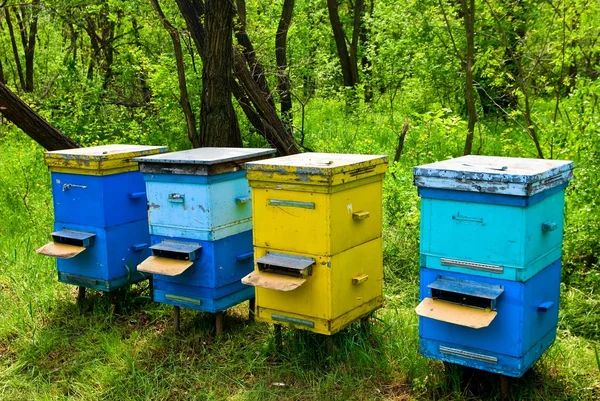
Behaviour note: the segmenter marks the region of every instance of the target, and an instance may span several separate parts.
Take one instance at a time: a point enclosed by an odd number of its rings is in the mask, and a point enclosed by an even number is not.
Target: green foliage
[[[399,162],[392,162],[384,181],[384,240],[385,308],[374,316],[371,333],[364,334],[354,326],[335,338],[336,356],[326,357],[323,338],[302,332],[284,331],[285,351],[276,357],[273,336],[268,325],[246,323],[244,307],[236,307],[227,317],[228,332],[222,340],[213,340],[211,316],[184,310],[182,335],[172,334],[168,307],[150,302],[145,285],[135,286],[124,298],[118,314],[104,296],[93,293],[82,311],[75,306],[71,287],[57,283],[53,260],[35,256],[34,250],[45,243],[52,226],[52,202],[42,149],[15,128],[0,121],[0,399],[498,399],[500,390],[495,376],[450,369],[418,355],[418,322],[413,310],[419,299],[419,200],[412,182],[413,166],[462,155],[467,124],[464,103],[464,27],[457,2],[442,0],[409,0],[377,1],[363,13],[364,33],[357,48],[361,83],[355,88],[341,88],[341,75],[325,0],[296,0],[288,40],[288,70],[291,77],[295,133],[310,151],[385,154],[393,158],[404,121],[410,122]],[[530,130],[535,130],[545,157],[574,160],[576,168],[566,196],[562,293],[558,341],[510,393],[516,399],[597,399],[600,395],[598,344],[600,329],[600,65],[600,7],[595,1],[567,0],[550,2],[475,0],[475,75],[479,121],[475,130],[474,153],[491,155],[537,157]],[[173,150],[190,148],[180,104],[172,42],[147,1],[41,1],[35,63],[35,92],[20,92],[6,23],[0,24],[0,59],[8,85],[60,130],[86,146],[107,143],[135,143],[167,145]],[[272,91],[277,82],[273,44],[283,2],[247,0],[248,30]],[[202,66],[175,2],[160,1],[166,16],[180,31],[192,110],[199,111]],[[93,51],[87,20],[96,23],[96,34],[102,37],[101,26],[114,28],[112,62],[108,74],[106,53]],[[267,145],[236,105],[245,146]],[[351,40],[352,0],[338,2],[347,38]],[[23,53],[17,30],[17,49]],[[8,8],[23,3],[10,0]],[[362,100],[372,92],[371,102]]]

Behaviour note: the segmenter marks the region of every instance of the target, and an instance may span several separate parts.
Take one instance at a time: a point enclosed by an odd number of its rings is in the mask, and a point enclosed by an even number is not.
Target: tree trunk
[[[293,136],[289,134],[273,107],[265,97],[258,85],[254,80],[246,65],[246,59],[233,47],[235,74],[245,94],[252,103],[262,123],[262,127],[254,126],[258,129],[263,128],[261,132],[269,142],[275,146],[281,155],[287,155],[301,152],[297,145]]]
[[[38,22],[37,7],[39,4],[39,0],[33,0],[31,4],[21,5],[21,13],[17,12],[16,14],[21,36],[22,45],[24,50],[25,60],[25,84],[24,91],[31,92],[34,90],[34,59],[36,39],[38,27]],[[28,9],[33,10],[29,13],[31,20],[27,28],[27,22]]]
[[[370,103],[373,97],[372,79],[371,81],[372,74],[371,70],[372,68],[372,64],[365,51],[361,59],[361,63],[364,80],[363,82],[364,88],[364,99],[365,103]],[[368,40],[371,34],[370,29],[367,29],[367,25],[363,22],[360,28],[360,43],[361,47],[366,48]],[[369,8],[368,12],[369,18],[372,18],[374,9],[374,0],[370,0],[369,4]]]
[[[263,66],[256,56],[255,50],[246,30],[246,9],[245,0],[236,0],[237,9],[242,11],[240,14],[238,10],[238,14],[239,20],[235,27],[235,35],[239,45],[243,46],[243,53],[252,74],[253,78],[270,104],[275,108],[275,104],[270,92],[268,83],[266,78],[266,74]]]
[[[292,101],[290,91],[290,80],[287,71],[287,35],[291,20],[294,4],[294,0],[284,0],[281,16],[276,34],[275,44],[278,84],[278,89],[280,100],[281,114],[288,132],[292,132]]]
[[[364,0],[355,0],[354,11],[353,26],[352,37],[352,41],[350,47],[350,63],[351,71],[353,79],[355,85],[359,83],[358,68],[358,47],[360,34],[362,23],[362,17],[364,5]]]
[[[339,17],[337,0],[327,0],[328,11],[329,17],[333,32],[343,77],[344,86],[348,87],[352,87],[358,82],[355,82],[350,56],[346,44],[346,37]]]
[[[195,115],[192,110],[189,100],[183,58],[183,53],[179,34],[175,27],[167,20],[159,4],[158,0],[151,0],[152,5],[157,13],[164,27],[170,35],[173,45],[176,59],[176,63],[180,95],[179,101],[186,119],[186,124],[188,137],[194,148],[197,148],[201,146],[200,139],[197,132]]]
[[[469,155],[472,151],[472,146],[474,135],[474,129],[477,118],[477,114],[474,96],[473,77],[474,53],[474,16],[475,8],[473,0],[461,0],[461,6],[464,22],[467,45],[467,50],[465,60],[465,96],[468,114],[468,130],[464,150],[464,155]],[[467,1],[470,1],[468,6]]]
[[[11,42],[13,53],[20,86],[25,91],[25,80],[23,74],[20,58],[15,37],[11,18],[9,8],[5,8],[5,12],[7,25]]]
[[[232,38],[234,7],[231,0],[207,0],[205,12],[206,46],[204,53],[202,79],[203,84],[200,120],[200,141],[203,146],[226,146],[243,147],[241,136],[235,112],[233,108],[229,83],[231,79],[233,61],[232,56]]]
[[[50,124],[27,105],[3,84],[0,82],[0,111],[8,120],[12,122],[34,140],[48,151],[80,147],[77,143],[64,135]]]
[[[6,84],[4,73],[3,65],[1,59],[0,60],[0,83]]]

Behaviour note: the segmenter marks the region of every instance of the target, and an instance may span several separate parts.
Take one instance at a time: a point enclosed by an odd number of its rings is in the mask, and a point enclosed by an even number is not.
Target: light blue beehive
[[[268,158],[276,151],[271,149],[230,148],[201,148],[191,150],[136,159],[145,178],[148,200],[152,255],[138,266],[139,270],[153,274],[154,301],[214,313],[220,312],[239,303],[254,297],[254,289],[241,283],[240,279],[253,270],[252,224],[250,190],[245,175],[244,164],[249,161]]]
[[[243,167],[244,162],[262,159],[274,153],[272,149],[226,148],[200,148],[196,149],[135,159],[140,162],[140,169],[146,182],[149,213],[150,234],[155,235],[212,241],[252,229],[251,216],[250,191]]]
[[[564,190],[572,175],[573,162],[565,161],[479,156],[466,156],[431,164],[415,167],[414,174],[421,198],[421,266],[503,279],[525,281],[561,257],[563,224]]]

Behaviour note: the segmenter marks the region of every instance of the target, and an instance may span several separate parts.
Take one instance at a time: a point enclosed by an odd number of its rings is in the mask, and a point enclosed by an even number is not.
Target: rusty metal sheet
[[[246,276],[241,280],[243,284],[268,289],[285,292],[295,290],[306,282],[306,278],[286,276],[267,272],[254,271]]]
[[[418,315],[424,317],[457,325],[478,329],[488,327],[497,315],[497,312],[489,309],[483,309],[460,305],[430,298],[424,298],[415,310]]]
[[[169,276],[176,276],[181,274],[194,264],[192,261],[186,260],[182,260],[166,258],[155,256],[150,256],[136,267],[138,271]]]
[[[86,250],[86,247],[59,243],[51,242],[36,250],[37,255],[38,254],[64,259],[68,259],[73,257],[81,253]]]

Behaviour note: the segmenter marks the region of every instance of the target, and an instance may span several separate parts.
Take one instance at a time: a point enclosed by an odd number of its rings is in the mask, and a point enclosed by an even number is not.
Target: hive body
[[[252,189],[254,234],[255,272],[244,280],[256,286],[256,315],[259,320],[286,325],[328,335],[335,333],[357,319],[370,313],[382,305],[382,247],[381,232],[382,210],[382,179],[387,167],[387,157],[381,156],[346,155],[309,153],[247,164],[247,175]],[[294,260],[307,261],[300,270],[294,266]],[[282,256],[281,262],[273,261],[272,256]],[[287,284],[291,280],[296,280],[292,290]]]
[[[165,147],[129,145],[107,145],[95,147],[46,152],[45,160],[51,171],[52,186],[55,220],[53,242],[39,249],[38,253],[56,257],[59,281],[83,287],[106,291],[110,291],[147,277],[136,270],[137,264],[149,254],[149,240],[145,186],[137,164],[131,159],[137,156],[150,155],[165,152]]]
[[[254,296],[254,288],[241,284],[240,279],[251,271],[253,266],[251,203],[250,192],[243,168],[246,161],[269,157],[274,151],[270,149],[202,148],[137,159],[140,164],[148,195],[149,221],[153,256],[140,264],[140,269],[153,274],[154,290],[154,301],[214,313],[222,311]],[[178,263],[182,268],[173,268]]]
[[[475,156],[466,156],[415,168],[415,181],[421,197],[421,303],[416,309],[419,316],[420,351],[425,356],[519,378],[555,340],[558,314],[564,199],[564,190],[571,176],[572,162]]]

